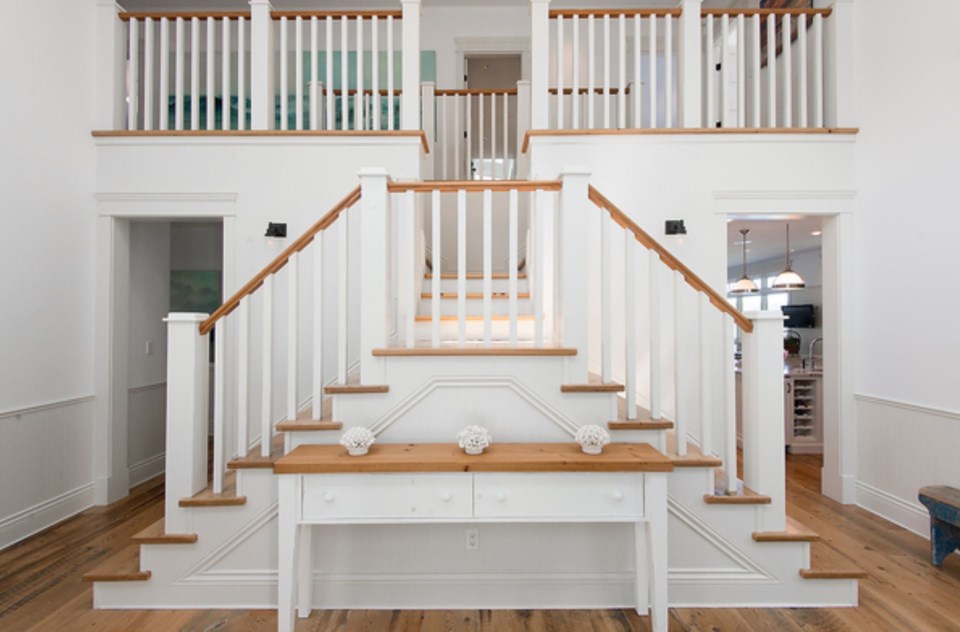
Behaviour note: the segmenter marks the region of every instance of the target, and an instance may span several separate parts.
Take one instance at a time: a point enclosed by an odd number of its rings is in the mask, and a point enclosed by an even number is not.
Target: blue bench
[[[930,514],[931,544],[932,563],[938,567],[942,566],[943,562],[949,554],[960,548],[960,489],[944,486],[932,486],[921,488],[918,495],[920,502],[927,507]]]

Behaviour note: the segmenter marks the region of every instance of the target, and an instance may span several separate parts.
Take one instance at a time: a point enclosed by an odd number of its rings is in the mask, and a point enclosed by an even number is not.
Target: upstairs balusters
[[[517,89],[503,90],[435,90],[434,121],[422,123],[425,130],[433,123],[436,130],[436,140],[434,150],[434,177],[444,180],[509,180],[517,177],[517,159],[525,130],[521,128],[518,115],[520,107],[529,107],[529,103],[520,104]]]

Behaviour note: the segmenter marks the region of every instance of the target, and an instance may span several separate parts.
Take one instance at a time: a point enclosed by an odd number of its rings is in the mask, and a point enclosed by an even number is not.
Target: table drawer
[[[303,522],[319,522],[343,519],[400,519],[469,518],[472,514],[472,480],[469,474],[326,474],[322,475],[304,475],[303,480],[302,518]]]
[[[643,475],[631,473],[492,473],[474,475],[474,515],[478,518],[550,518],[597,520],[640,518],[644,513]]]

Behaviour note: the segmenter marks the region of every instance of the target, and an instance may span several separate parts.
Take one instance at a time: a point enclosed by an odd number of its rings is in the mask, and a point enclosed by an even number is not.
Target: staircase
[[[170,317],[166,517],[136,536],[127,549],[88,574],[97,608],[270,608],[276,605],[277,483],[271,466],[277,458],[300,444],[335,444],[345,426],[367,426],[382,443],[450,443],[463,426],[476,422],[489,428],[495,442],[565,442],[584,424],[605,424],[615,441],[649,443],[672,459],[675,469],[669,480],[670,605],[692,607],[773,606],[843,606],[857,603],[857,572],[811,567],[811,548],[818,536],[785,516],[780,351],[782,321],[759,314],[743,316],[587,182],[585,174],[567,173],[557,182],[391,183],[384,172],[362,173],[360,185],[211,316],[174,315]],[[623,607],[633,603],[631,536],[621,525],[492,525],[481,527],[479,550],[465,550],[463,526],[448,525],[325,527],[314,548],[315,608],[516,608]],[[689,302],[698,307],[701,340],[720,337],[728,350],[733,323],[744,331],[743,453],[738,456],[732,405],[732,362],[701,353],[693,363],[660,328],[659,301],[672,300],[675,315]],[[442,264],[440,189],[456,193],[457,263],[450,272]],[[206,428],[207,332],[217,327],[212,475],[208,481]],[[482,239],[468,239],[464,221],[467,195],[481,195]],[[519,255],[520,196],[528,195],[530,236],[524,258]],[[505,270],[494,270],[492,243],[499,238],[509,243]],[[481,270],[465,267],[467,243],[482,249]],[[275,298],[273,277],[287,273],[295,290]],[[363,230],[362,252],[351,252],[348,225]],[[494,229],[495,207],[506,217],[501,236]],[[326,248],[335,248],[338,265],[328,270]],[[664,401],[664,382],[673,379],[673,401]],[[672,356],[672,377],[663,358]]]

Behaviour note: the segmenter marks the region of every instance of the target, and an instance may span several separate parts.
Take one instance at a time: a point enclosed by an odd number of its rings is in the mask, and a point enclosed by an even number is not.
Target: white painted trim
[[[929,514],[920,504],[909,502],[880,489],[858,480],[856,484],[856,499],[857,505],[882,518],[925,538],[929,539]]]
[[[879,405],[892,407],[916,413],[940,417],[956,421],[960,421],[960,411],[956,411],[925,406],[920,404],[891,399],[870,395],[858,393],[855,397],[857,401]]]
[[[161,381],[163,382],[158,382],[129,388],[128,391],[131,394],[136,394],[164,388],[168,385],[166,381]]]
[[[455,45],[455,61],[458,74],[458,87],[463,88],[467,87],[463,77],[466,73],[466,57],[473,55],[498,54],[519,54],[521,58],[521,81],[529,81],[531,77],[531,45],[530,38],[524,37],[462,37],[454,39]]]
[[[131,488],[141,484],[165,472],[165,451],[158,454],[131,465],[128,468],[128,477]]]
[[[0,550],[5,548],[85,510],[94,505],[94,482],[88,482],[81,486],[11,515],[0,521]]]
[[[19,417],[57,409],[69,406],[93,402],[96,398],[93,394],[60,400],[57,400],[25,407],[14,409],[9,409],[5,411],[0,411],[0,420],[13,417]]]

